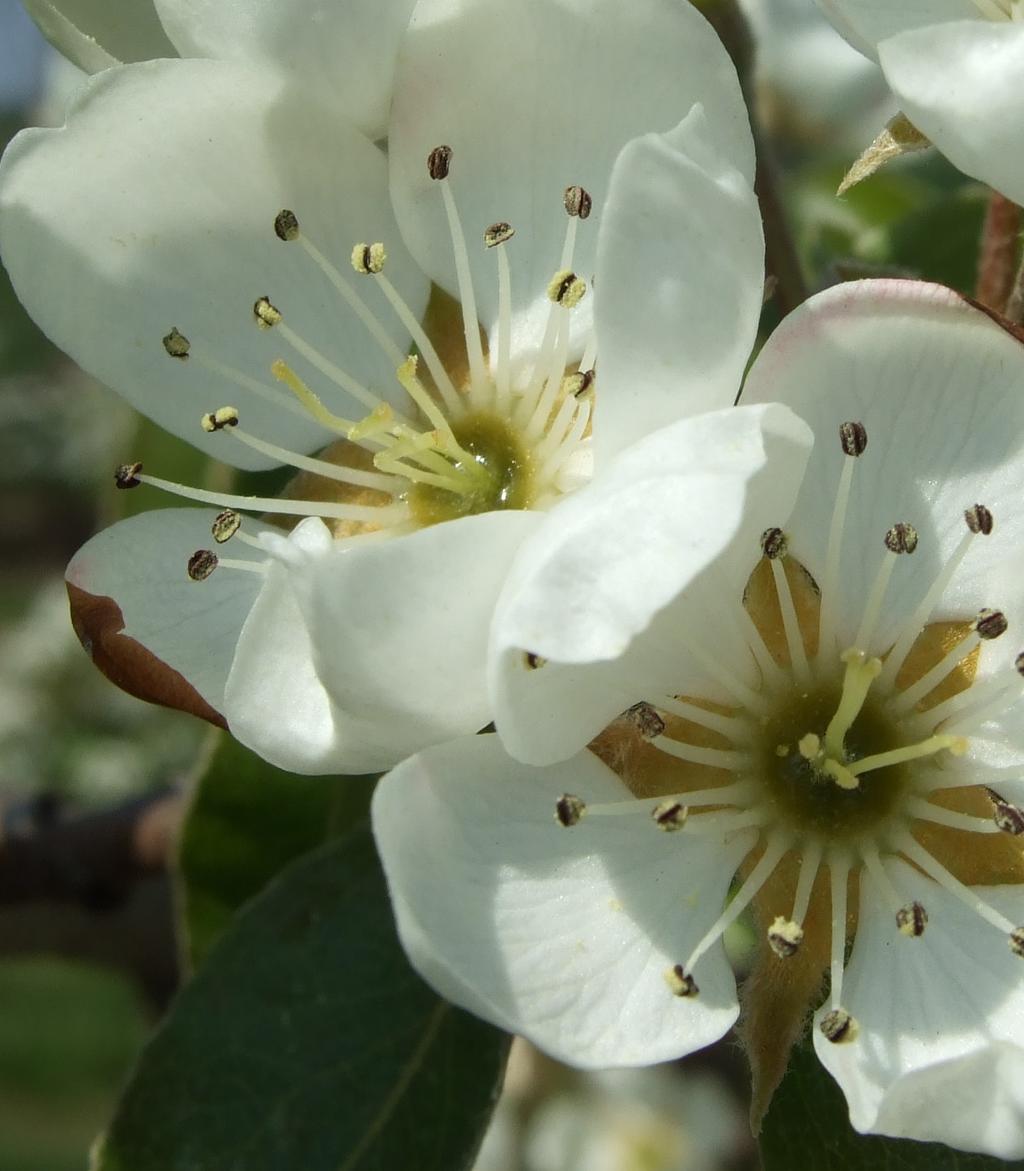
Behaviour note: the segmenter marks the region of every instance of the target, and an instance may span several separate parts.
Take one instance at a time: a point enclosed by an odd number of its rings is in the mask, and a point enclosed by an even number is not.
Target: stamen
[[[736,717],[710,711],[704,708],[677,698],[665,696],[648,702],[654,707],[673,715],[735,739],[743,724]]]
[[[683,965],[684,971],[692,971],[698,961],[719,939],[733,922],[739,917],[771,875],[789,847],[791,839],[779,833],[770,837],[760,859],[723,912],[694,948],[688,961]]]
[[[823,845],[820,839],[815,838],[806,843],[801,861],[791,920],[802,924],[806,916],[815,882],[823,854]]]
[[[831,517],[819,618],[819,655],[830,654],[836,640],[836,615],[838,607],[838,589],[843,533],[856,460],[867,447],[867,435],[864,426],[857,422],[844,422],[839,429],[841,447],[847,458],[844,462]]]
[[[204,581],[212,574],[219,564],[219,560],[216,554],[210,550],[200,549],[191,555],[187,563],[187,574],[192,581]]]
[[[228,541],[239,531],[242,521],[241,515],[233,510],[227,509],[219,513],[214,519],[211,526],[211,534],[219,545]]]
[[[873,636],[887,587],[898,556],[913,553],[917,547],[918,539],[916,531],[912,526],[901,522],[891,527],[885,535],[886,550],[868,597],[861,623],[855,639],[855,646],[867,648]]]
[[[897,674],[912,646],[927,623],[932,612],[964,558],[975,536],[979,534],[988,535],[992,532],[993,519],[988,509],[982,505],[975,505],[965,511],[964,518],[968,530],[898,636],[889,655],[885,659],[880,684],[887,687],[893,684]]]
[[[268,295],[260,295],[253,304],[253,313],[259,328],[267,330],[278,326],[283,319],[280,311],[270,300]]]
[[[837,709],[826,729],[824,745],[827,756],[840,763],[845,759],[845,737],[860,713],[872,683],[881,671],[880,659],[867,657],[864,652],[851,647],[839,657],[846,665],[841,696]]]
[[[200,420],[202,429],[208,433],[220,432],[226,428],[232,429],[238,426],[239,414],[236,408],[229,406],[219,408],[212,412],[203,415]]]
[[[590,418],[591,406],[590,401],[584,400],[579,404],[571,426],[559,447],[555,450],[542,467],[538,477],[541,484],[555,479],[577,449],[584,434]]]
[[[364,275],[377,275],[382,273],[387,256],[385,248],[382,242],[357,244],[353,247],[350,258],[352,267],[357,273]]]
[[[937,664],[929,670],[915,682],[893,697],[892,709],[895,714],[902,715],[910,711],[948,676],[956,666],[968,658],[983,641],[979,631],[975,630],[947,651]]]
[[[845,958],[847,911],[847,889],[850,866],[849,858],[844,853],[829,858],[829,869],[831,900],[830,1000],[830,1007],[833,1013],[840,1010]]]
[[[274,387],[261,382],[199,351],[193,346],[190,355],[192,360],[211,373],[219,376],[239,387],[256,395],[276,408],[285,410],[298,417],[308,421],[309,414],[299,402]]]
[[[477,308],[466,241],[454,196],[448,181],[452,152],[449,146],[435,148],[428,158],[428,173],[440,184],[452,241],[463,320],[466,348],[473,386],[485,387],[488,383],[479,329]]]
[[[689,998],[696,997],[699,993],[699,988],[692,976],[684,971],[683,966],[677,964],[665,972],[664,978],[672,994],[681,998]]]
[[[689,807],[677,801],[669,800],[658,804],[652,812],[652,817],[658,827],[666,832],[676,832],[684,827],[689,815]]]
[[[906,812],[918,819],[971,833],[993,834],[1001,831],[995,821],[980,817],[975,817],[935,805],[919,797],[909,796],[904,807]]]
[[[702,747],[679,741],[664,735],[650,737],[650,742],[658,749],[678,759],[701,765],[733,772],[737,772],[750,767],[752,758],[746,753],[713,748]]]
[[[986,788],[986,792],[993,806],[993,815],[994,823],[1000,831],[1013,836],[1019,836],[1024,834],[1024,810],[1002,798],[999,794],[990,788]]]
[[[401,482],[396,476],[366,471],[303,455],[253,436],[236,425],[228,434],[251,448],[292,467],[312,473],[326,479],[381,491],[394,495]]]
[[[359,440],[351,435],[357,426],[353,421],[337,415],[327,409],[319,398],[299,376],[280,358],[272,363],[271,371],[275,378],[291,391],[309,414],[322,425],[340,435],[353,439],[353,443]]]
[[[808,687],[811,683],[811,674],[805,647],[788,579],[782,562],[788,552],[788,541],[781,528],[766,529],[761,538],[762,550],[770,565],[781,612],[789,657],[796,679],[801,686]]]
[[[859,1032],[859,1025],[855,1018],[844,1009],[838,1008],[830,1011],[819,1021],[819,1029],[829,1042],[836,1044],[848,1043],[856,1040]]]
[[[868,772],[932,755],[947,749],[955,756],[963,755],[968,746],[965,737],[946,734],[937,734],[919,743],[868,756],[848,763],[847,768],[856,777]]]
[[[138,481],[178,496],[223,508],[283,515],[310,516],[367,523],[383,526],[408,517],[408,510],[403,506],[361,506],[322,501],[236,495],[215,492],[183,485],[146,474],[137,474]]]
[[[611,817],[649,815],[655,818],[658,810],[670,805],[681,805],[691,810],[706,807],[723,807],[747,804],[755,794],[754,786],[747,782],[736,783],[664,796],[653,809],[649,801],[630,797],[621,801],[587,804],[586,809],[588,817]]]
[[[507,415],[509,408],[511,388],[511,276],[507,254],[503,245],[514,236],[514,230],[507,222],[491,225],[485,233],[485,246],[497,249],[499,297],[499,310],[496,370],[496,407],[500,414]]]
[[[189,339],[179,331],[177,327],[172,327],[169,333],[162,338],[162,343],[168,355],[180,361],[188,360],[191,347]]]
[[[1019,702],[1024,691],[1019,681],[1007,683],[1002,678],[989,680],[983,684],[975,686],[933,709],[929,709],[925,714],[938,725],[941,721],[939,713],[942,708],[947,721],[943,730],[952,733],[963,735],[970,733],[1002,714]],[[959,705],[953,703],[957,698],[962,701]],[[953,714],[957,714],[955,719],[948,718]]]
[[[777,916],[766,932],[769,945],[774,954],[781,959],[791,958],[799,949],[804,937],[803,927],[796,921],[788,920],[783,916]]]
[[[566,829],[577,825],[587,810],[585,802],[577,796],[570,794],[564,794],[556,801],[555,810],[555,820]]]
[[[765,715],[769,713],[770,709],[768,702],[760,695],[737,678],[711,654],[689,639],[680,638],[683,647],[706,673],[731,694],[741,707],[745,707],[756,714]]]
[[[632,723],[642,737],[647,740],[654,740],[665,732],[666,725],[664,720],[660,717],[654,707],[644,700],[635,704],[624,713],[625,718]]]
[[[946,891],[952,894],[986,921],[1008,936],[1014,931],[1014,924],[993,907],[980,898],[977,894],[956,878],[908,833],[902,833],[895,844],[897,848]]]
[[[543,381],[543,390],[536,398],[531,416],[524,429],[524,440],[531,445],[535,444],[547,426],[552,408],[563,385],[563,377],[568,351],[570,328],[568,313],[562,313],[558,325],[555,344],[550,354],[550,363]]]
[[[120,465],[115,469],[114,478],[115,487],[121,490],[136,489],[142,482],[139,474],[143,469],[143,464],[137,461]]]
[[[876,847],[872,844],[863,844],[860,850],[860,856],[871,878],[893,914],[898,929],[901,933],[920,937],[927,922],[927,913],[921,904],[917,902],[906,904],[891,881],[882,864]]]
[[[417,376],[418,360],[417,355],[409,355],[396,370],[396,376],[399,382],[423,413],[433,427],[455,440],[450,425],[444,414],[431,397]]]

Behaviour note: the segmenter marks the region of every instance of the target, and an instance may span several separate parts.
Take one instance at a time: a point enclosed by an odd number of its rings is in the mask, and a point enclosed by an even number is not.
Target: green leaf
[[[940,1144],[858,1135],[850,1126],[846,1104],[838,1085],[819,1063],[810,1044],[806,1042],[793,1051],[788,1072],[769,1109],[759,1138],[764,1171],[791,1171],[802,1166],[817,1171],[1006,1171],[1010,1168],[1024,1168],[1024,1162],[1009,1162],[985,1156],[965,1153]]]
[[[177,865],[183,928],[191,967],[198,967],[243,903],[258,893],[284,866],[332,837],[349,829],[366,814],[375,778],[362,776],[328,777],[295,776],[273,767],[225,733],[216,733],[217,743],[197,787],[182,834]]]
[[[891,263],[909,268],[921,278],[941,283],[968,294],[972,293],[976,281],[979,247],[989,194],[986,188],[971,183],[925,206],[919,207],[893,226],[888,235],[887,251]]]
[[[440,1000],[410,969],[397,940],[386,890],[369,831],[364,825],[293,864],[237,916],[191,983],[182,991],[163,1027],[145,1049],[111,1127],[94,1154],[94,1171],[460,1171],[471,1164],[493,1107],[508,1049],[504,1035]]]

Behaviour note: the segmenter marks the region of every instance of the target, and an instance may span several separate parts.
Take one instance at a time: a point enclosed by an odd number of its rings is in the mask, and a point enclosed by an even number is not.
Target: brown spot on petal
[[[223,716],[204,700],[189,682],[140,643],[123,633],[125,624],[122,612],[113,597],[92,595],[69,581],[67,586],[72,624],[80,641],[102,673],[124,691],[148,702],[187,712],[222,728],[227,726]]]

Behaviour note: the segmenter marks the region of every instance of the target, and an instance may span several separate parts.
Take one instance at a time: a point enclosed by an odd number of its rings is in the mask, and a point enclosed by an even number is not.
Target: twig
[[[993,192],[987,210],[981,238],[975,295],[976,299],[1000,313],[1009,311],[1009,303],[1015,289],[1014,275],[1017,267],[1017,242],[1021,227],[1021,208],[998,192]]]

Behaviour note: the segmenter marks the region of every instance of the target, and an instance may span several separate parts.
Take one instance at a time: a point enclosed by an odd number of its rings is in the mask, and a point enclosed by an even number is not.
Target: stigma
[[[828,944],[819,948],[831,984],[818,1028],[831,1045],[857,1044],[858,1024],[841,1002],[849,929],[848,888],[866,880],[876,885],[890,909],[893,935],[905,947],[936,926],[936,916],[896,889],[882,860],[900,857],[981,917],[1016,955],[1024,955],[1024,931],[969,888],[957,873],[982,873],[994,842],[1024,835],[1024,812],[990,785],[991,771],[965,763],[973,734],[1024,696],[1024,653],[980,681],[981,656],[1010,629],[1005,613],[988,598],[960,622],[937,621],[936,608],[978,541],[998,540],[996,520],[985,504],[965,502],[960,539],[945,562],[922,578],[915,556],[925,539],[909,519],[897,519],[867,548],[855,551],[875,571],[852,613],[843,611],[840,564],[850,537],[846,519],[869,444],[863,424],[847,420],[838,427],[837,480],[818,581],[792,558],[790,533],[769,527],[751,554],[752,571],[746,580],[716,581],[717,621],[707,629],[735,633],[736,657],[727,652],[731,638],[712,646],[703,630],[679,631],[683,650],[716,685],[715,696],[668,694],[637,679],[638,699],[594,745],[642,798],[597,806],[564,796],[556,822],[571,833],[585,833],[588,819],[605,816],[649,817],[654,830],[731,840],[742,833],[752,842],[731,900],[693,949],[664,975],[676,998],[699,996],[701,961],[748,906],[757,906],[770,961],[784,966],[807,947],[808,923],[828,925]],[[893,633],[887,601],[896,575],[910,575],[917,600]],[[748,684],[752,659],[758,682]]]
[[[570,317],[588,292],[588,283],[573,268],[577,232],[592,210],[591,196],[580,186],[567,187],[560,201],[567,228],[545,289],[548,308],[542,334],[528,350],[530,361],[518,361],[512,350],[512,266],[508,250],[517,244],[515,226],[499,220],[487,228],[479,245],[494,257],[498,297],[497,323],[489,339],[482,336],[466,240],[451,180],[453,150],[442,144],[428,153],[427,170],[445,207],[458,284],[463,344],[444,357],[389,277],[387,241],[355,241],[344,273],[305,232],[298,210],[281,209],[274,218],[271,229],[282,244],[300,250],[340,296],[339,312],[354,313],[367,331],[367,343],[381,348],[395,372],[392,386],[377,389],[364,385],[305,338],[300,325],[280,310],[271,292],[257,294],[248,309],[253,327],[280,340],[280,353],[269,365],[267,381],[259,381],[228,366],[193,342],[184,323],[174,323],[161,340],[164,352],[189,378],[214,373],[238,386],[241,400],[253,394],[312,419],[337,439],[325,455],[317,457],[285,449],[270,435],[249,431],[244,406],[214,404],[196,423],[203,431],[247,448],[319,481],[313,499],[242,496],[183,485],[152,475],[138,463],[124,464],[115,477],[118,488],[146,485],[234,513],[267,513],[277,517],[319,517],[330,525],[337,540],[355,542],[393,537],[460,517],[511,509],[547,509],[586,476],[597,352],[592,336],[578,360],[570,360]],[[412,353],[403,353],[358,289],[361,281],[373,281],[412,343]],[[193,580],[204,580],[217,567],[238,564],[215,556]],[[315,383],[299,374],[296,359],[316,373]],[[338,406],[355,401],[362,410],[339,413]],[[224,539],[238,538],[241,525],[236,524]]]

